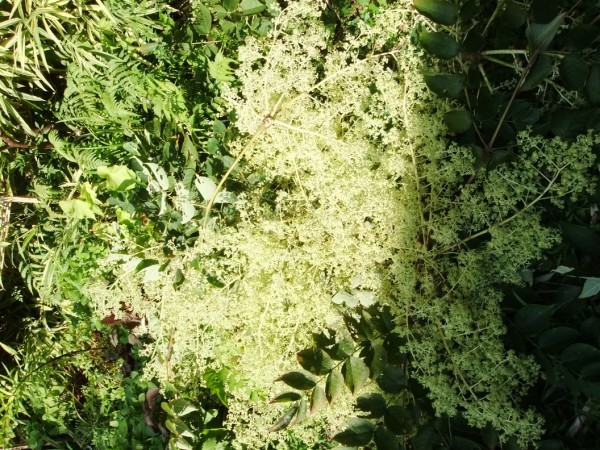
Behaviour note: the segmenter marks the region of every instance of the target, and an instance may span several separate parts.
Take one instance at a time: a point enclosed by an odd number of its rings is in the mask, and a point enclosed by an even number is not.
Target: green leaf
[[[521,91],[527,91],[532,89],[540,83],[549,76],[552,72],[554,63],[553,58],[545,54],[541,54],[537,59],[531,68],[527,76],[521,86]]]
[[[327,398],[325,392],[322,387],[316,385],[311,394],[310,411],[311,414],[315,414],[321,410],[326,406],[327,402]]]
[[[578,298],[587,298],[592,297],[596,295],[600,292],[600,278],[587,277],[583,287],[582,291]]]
[[[180,398],[170,402],[170,405],[172,413],[177,416],[180,417],[187,415],[193,412],[198,411],[198,407],[193,404],[190,400],[184,398]]]
[[[89,203],[85,201],[77,199],[71,199],[67,200],[59,201],[59,205],[62,210],[67,218],[75,220],[91,219],[95,219],[95,212],[93,206]]]
[[[195,5],[194,8],[198,13],[196,27],[195,27],[199,34],[204,35],[208,35],[210,32],[212,24],[212,18],[210,10],[205,6],[200,3]]]
[[[306,370],[316,375],[323,375],[331,371],[333,365],[333,361],[323,350],[313,347],[300,351],[297,355],[297,359],[300,365]]]
[[[376,450],[400,450],[400,443],[399,439],[395,434],[388,430],[384,427],[378,427],[374,433],[374,441],[376,445]]]
[[[223,2],[223,6],[227,11],[232,12],[236,10],[239,4],[239,0],[224,0]]]
[[[452,25],[457,22],[459,10],[457,5],[449,1],[443,0],[414,0],[414,8],[420,13],[438,24],[448,25]]]
[[[306,419],[307,416],[308,406],[305,398],[302,398],[299,403],[298,406],[298,410],[295,419],[294,424],[298,424],[302,422]]]
[[[538,344],[545,352],[556,352],[577,340],[580,335],[578,331],[570,327],[564,326],[554,327],[541,333],[537,338]]]
[[[368,413],[369,414],[363,417],[369,418],[379,418],[383,416],[385,412],[386,408],[386,402],[384,398],[381,394],[377,393],[371,393],[369,394],[361,395],[357,398],[356,403],[356,408],[361,411]]]
[[[424,76],[425,83],[432,92],[442,97],[457,98],[462,92],[464,88],[464,80],[462,76],[457,74],[443,74],[429,74]]]
[[[335,402],[337,398],[339,398],[343,391],[344,382],[344,378],[342,374],[338,371],[333,371],[329,373],[326,382],[326,394],[327,400],[331,403]]]
[[[98,175],[106,180],[106,185],[109,190],[116,191],[123,191],[131,189],[135,186],[136,178],[135,173],[124,165],[115,165],[110,167],[104,166],[98,166],[97,171]]]
[[[513,1],[509,0],[503,4],[502,9],[498,15],[500,22],[503,25],[509,28],[517,28],[523,25],[527,19],[527,15],[526,11]]]
[[[374,428],[374,424],[368,420],[356,418],[350,418],[346,429],[333,437],[333,440],[344,445],[353,446],[364,446],[370,443],[373,436]]]
[[[296,401],[300,399],[301,399],[301,395],[299,393],[295,392],[286,392],[278,395],[269,402],[272,403],[276,403],[287,402]]]
[[[185,277],[182,270],[179,268],[177,268],[174,275],[173,280],[173,286],[176,290],[177,289],[182,285],[185,280]]]
[[[351,356],[342,366],[342,371],[345,383],[352,393],[355,394],[362,388],[367,381],[370,373],[369,369],[362,359],[359,359]]]
[[[481,450],[480,445],[473,441],[469,439],[458,436],[454,436],[450,443],[450,450]]]
[[[462,109],[447,112],[444,116],[444,122],[450,131],[454,133],[463,133],[470,129],[472,124],[472,119],[471,115],[467,110]]]
[[[282,430],[288,427],[297,412],[299,408],[299,405],[294,405],[284,412],[284,413],[277,422],[268,429],[269,432],[274,432]]]
[[[600,362],[596,362],[589,364],[585,365],[580,371],[581,377],[588,381],[593,382],[600,382]]]
[[[242,0],[240,6],[243,15],[251,15],[259,13],[266,9],[266,6],[258,0]]]
[[[542,24],[536,23],[530,23],[526,33],[531,49],[542,51],[546,50],[550,45],[561,26],[566,14],[564,13],[557,15],[551,22]]]
[[[406,433],[407,429],[408,431],[412,425],[412,418],[410,413],[405,407],[398,405],[390,405],[386,410],[384,417],[384,422],[387,428],[393,432],[400,435]]]
[[[600,362],[600,350],[592,345],[585,343],[576,343],[565,348],[560,354],[560,358],[563,362],[571,367],[578,367],[584,364],[595,362]]]
[[[516,313],[514,321],[516,326],[526,335],[533,335],[538,333],[547,327],[550,317],[554,309],[552,305],[529,304],[524,306]]]
[[[583,88],[586,82],[589,70],[588,64],[578,57],[574,55],[567,55],[562,60],[559,67],[559,73],[565,87],[571,90],[579,90]]]
[[[433,56],[443,59],[450,59],[458,55],[461,46],[455,39],[446,33],[442,32],[424,32],[419,35],[419,42],[425,51]]]
[[[585,93],[588,100],[592,105],[600,105],[600,64],[595,64],[591,66],[587,77],[585,89]]]
[[[281,381],[293,388],[301,390],[305,390],[312,389],[316,384],[316,380],[312,374],[306,371],[294,371],[284,374],[275,381]]]
[[[570,110],[572,109],[557,108],[552,114],[550,129],[555,135],[566,138],[575,136],[584,130],[586,126],[586,121],[589,116],[589,111],[582,109]]]
[[[419,428],[415,436],[412,441],[415,450],[431,450],[435,445],[440,443],[440,439],[439,434],[436,428],[434,423],[426,423]]]
[[[406,378],[403,369],[400,367],[390,365],[386,365],[383,369],[382,373],[377,377],[377,383],[382,390],[387,393],[397,393],[403,390],[406,384]]]
[[[595,256],[600,256],[600,237],[593,231],[587,227],[566,222],[562,224],[562,230],[564,238],[580,253]]]

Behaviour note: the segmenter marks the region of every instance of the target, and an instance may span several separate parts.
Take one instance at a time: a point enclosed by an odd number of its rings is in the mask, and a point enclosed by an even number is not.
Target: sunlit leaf
[[[420,13],[437,23],[445,25],[452,25],[457,22],[459,10],[457,5],[449,1],[443,0],[414,0],[414,7]]]
[[[325,392],[322,387],[316,385],[311,394],[310,411],[311,414],[315,414],[324,408],[327,404],[327,398]]]
[[[342,374],[338,371],[333,371],[329,373],[326,382],[326,396],[329,403],[333,403],[339,398],[343,391],[344,383],[344,378]]]
[[[323,350],[313,347],[300,351],[297,355],[297,359],[300,365],[306,370],[316,375],[323,375],[329,372],[333,366],[333,361]]]
[[[342,373],[344,377],[344,382],[353,394],[356,394],[364,385],[367,381],[370,373],[369,369],[362,359],[351,357],[342,365]]]

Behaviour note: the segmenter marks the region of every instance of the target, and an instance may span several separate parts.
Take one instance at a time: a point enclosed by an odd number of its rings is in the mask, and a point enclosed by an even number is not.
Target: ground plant
[[[0,3],[0,130],[2,277],[0,300],[0,445],[38,448],[308,449],[312,448],[433,449],[593,449],[600,431],[600,310],[597,156],[600,146],[600,5],[593,1],[529,0],[313,0],[71,1],[5,0]]]

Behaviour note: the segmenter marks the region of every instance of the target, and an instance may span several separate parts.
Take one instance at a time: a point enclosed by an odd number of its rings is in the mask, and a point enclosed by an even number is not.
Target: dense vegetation
[[[0,134],[2,290],[0,294],[0,444],[36,448],[242,448],[495,449],[594,449],[600,434],[600,293],[597,158],[600,147],[600,6],[597,1],[527,0],[193,0],[186,2],[111,0],[0,0]]]

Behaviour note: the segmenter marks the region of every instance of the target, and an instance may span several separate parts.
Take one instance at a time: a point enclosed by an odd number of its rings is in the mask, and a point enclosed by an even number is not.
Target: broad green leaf
[[[300,394],[296,392],[286,392],[278,395],[269,402],[272,403],[276,403],[287,402],[296,401],[300,399],[301,399],[301,394]]]
[[[437,23],[445,25],[451,25],[455,24],[458,18],[459,9],[457,5],[449,1],[443,0],[414,0],[414,6],[417,11],[428,18]]]
[[[311,414],[315,414],[321,410],[326,406],[327,402],[327,398],[325,392],[322,387],[317,385],[313,390],[311,394],[310,411]]]
[[[85,201],[77,199],[71,199],[69,200],[64,200],[59,202],[59,205],[62,210],[67,218],[77,220],[90,219],[94,219],[95,215],[93,205]]]
[[[374,441],[376,445],[376,450],[400,450],[400,443],[399,439],[395,434],[388,430],[384,427],[378,427],[374,433]]]
[[[300,351],[297,355],[297,359],[300,365],[306,370],[316,375],[323,375],[331,371],[333,364],[332,359],[321,349],[313,347]]]
[[[326,394],[327,400],[331,403],[335,402],[337,398],[339,398],[343,391],[344,382],[344,378],[342,374],[338,371],[333,371],[329,373],[326,382]]]
[[[588,381],[593,382],[600,382],[600,362],[596,362],[589,364],[585,365],[580,371],[580,376]]]
[[[454,133],[463,133],[470,129],[472,124],[472,119],[471,115],[467,110],[462,109],[447,112],[444,116],[444,122],[450,131]]]
[[[538,333],[546,328],[549,322],[550,317],[554,309],[552,305],[528,304],[518,310],[515,316],[515,325],[526,335],[533,335]]]
[[[370,373],[369,369],[362,359],[351,357],[342,365],[342,373],[344,377],[344,382],[353,394],[356,394],[364,385],[367,381]]]
[[[406,378],[403,369],[400,367],[390,365],[386,365],[383,369],[381,374],[377,378],[377,383],[382,390],[387,393],[397,393],[403,390],[406,384]]]
[[[575,136],[586,129],[586,121],[589,115],[589,111],[584,109],[578,109],[570,110],[572,109],[557,108],[552,114],[550,129],[554,134],[560,137],[567,138]]]
[[[562,230],[564,238],[580,253],[595,256],[600,256],[600,236],[587,227],[566,222],[562,224]]]
[[[172,412],[175,416],[181,417],[189,414],[193,412],[198,411],[198,409],[192,402],[188,400],[183,398],[178,398],[180,399],[173,400],[170,404]]]
[[[600,278],[587,277],[583,287],[582,291],[578,298],[587,298],[592,297],[596,295],[600,292]]]
[[[600,318],[592,316],[584,320],[581,323],[579,327],[580,332],[588,339],[597,345],[600,345]]]
[[[210,32],[212,24],[212,18],[210,10],[205,6],[200,3],[194,6],[194,8],[197,13],[197,20],[195,23],[195,28],[199,34],[204,35],[208,35]]]
[[[236,10],[239,4],[239,0],[224,0],[223,2],[223,6],[227,11],[232,12]]]
[[[549,47],[556,34],[560,28],[566,15],[565,12],[556,16],[553,20],[548,23],[541,24],[539,23],[530,23],[527,29],[526,35],[531,49],[533,50],[544,51]]]
[[[242,0],[240,6],[243,15],[251,15],[259,13],[266,9],[266,6],[258,0]]]
[[[306,419],[308,410],[308,405],[305,398],[302,398],[299,403],[298,405],[298,409],[294,422],[294,424],[298,424],[302,422]]]
[[[412,440],[413,445],[415,450],[431,450],[434,446],[440,442],[440,437],[434,423],[427,423],[421,426],[420,426],[415,436]]]
[[[452,37],[446,33],[442,32],[424,32],[419,35],[419,42],[425,51],[433,56],[443,59],[450,59],[455,57],[460,52],[460,44]]]
[[[600,34],[600,28],[596,26],[587,24],[581,24],[581,25],[569,27],[565,37],[565,44],[570,48],[576,50],[582,50],[593,46],[596,39]]]
[[[370,443],[373,436],[374,428],[374,424],[368,420],[356,418],[349,418],[347,428],[343,431],[334,435],[333,440],[344,445],[353,446],[364,446]]]
[[[123,191],[131,189],[135,186],[136,178],[135,173],[124,165],[115,165],[110,167],[104,166],[97,167],[97,172],[100,177],[105,179],[108,190],[119,191]]]
[[[559,72],[561,80],[566,88],[572,90],[579,90],[583,88],[586,82],[589,70],[589,65],[576,55],[567,55],[562,60],[559,67]]]
[[[591,66],[587,77],[585,89],[585,93],[588,100],[592,105],[600,105],[600,64],[595,64]]]
[[[368,413],[364,418],[379,418],[383,416],[385,412],[386,408],[386,402],[384,398],[381,394],[377,393],[371,393],[369,394],[360,395],[356,400],[356,408],[361,411]]]
[[[457,74],[441,74],[429,74],[424,76],[425,83],[432,92],[442,97],[456,98],[460,96],[464,88],[464,80],[462,76]]]
[[[552,73],[554,61],[553,58],[545,54],[541,54],[537,59],[531,68],[529,73],[525,79],[521,86],[521,91],[527,91],[532,89],[540,83],[545,79]]]
[[[384,417],[384,422],[387,428],[393,432],[397,434],[404,434],[409,430],[412,425],[412,418],[410,412],[404,407],[400,405],[390,405],[386,410]]]
[[[274,432],[282,430],[288,427],[294,417],[299,409],[299,405],[294,405],[284,412],[284,413],[277,422],[268,429],[269,432]]]
[[[563,362],[571,367],[578,367],[584,364],[595,362],[600,362],[600,350],[592,345],[585,343],[576,343],[565,348],[560,354],[560,358]]]
[[[279,377],[276,381],[281,381],[293,388],[301,390],[305,390],[312,389],[316,384],[316,380],[314,376],[309,372],[305,371],[291,371]]]
[[[576,341],[580,335],[578,331],[570,327],[564,326],[560,326],[546,330],[537,337],[538,345],[545,351],[550,352],[560,351],[559,350]]]
[[[450,450],[481,450],[480,445],[473,441],[469,439],[458,436],[454,436],[450,442]]]
[[[522,8],[515,2],[511,0],[507,0],[502,6],[502,8],[498,16],[500,23],[505,26],[509,28],[517,28],[523,25],[527,19],[527,15],[526,11]]]

